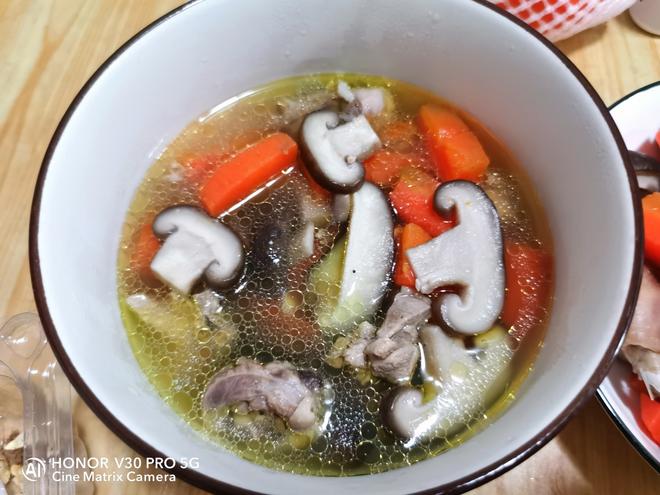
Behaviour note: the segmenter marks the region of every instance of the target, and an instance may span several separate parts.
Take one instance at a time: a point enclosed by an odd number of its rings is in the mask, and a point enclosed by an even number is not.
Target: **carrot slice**
[[[153,273],[150,266],[153,259],[160,247],[160,242],[153,232],[151,222],[142,226],[135,236],[135,243],[129,257],[131,267],[147,285],[152,286],[160,285],[159,281]]]
[[[651,437],[656,443],[660,444],[660,402],[653,400],[645,391],[640,393],[640,414],[642,422],[648,431]]]
[[[418,225],[434,237],[453,227],[454,223],[453,219],[447,219],[439,215],[435,210],[433,204],[433,199],[436,189],[439,184],[436,180],[424,172],[411,167],[407,167],[401,171],[401,177],[390,194],[390,199],[400,220],[406,223],[414,223]]]
[[[379,134],[384,147],[391,150],[404,153],[410,152],[416,149],[420,140],[420,136],[417,128],[413,122],[406,120],[404,121],[394,121],[385,126]]]
[[[394,274],[394,282],[399,285],[415,288],[415,276],[407,257],[406,252],[409,249],[425,243],[432,239],[432,236],[427,233],[423,228],[415,224],[409,223],[404,226],[401,232]]]
[[[397,120],[387,124],[379,134],[384,148],[377,151],[364,162],[366,179],[377,184],[382,187],[389,188],[398,180],[401,170],[408,165],[434,173],[434,168],[428,157],[416,125],[411,120]]]
[[[501,318],[504,323],[511,328],[511,334],[519,340],[540,324],[546,314],[551,285],[551,274],[552,260],[550,255],[541,249],[526,245],[509,242],[505,242],[505,256],[506,294]]]
[[[437,169],[438,178],[443,181],[462,179],[478,182],[481,178],[489,165],[490,161],[478,139],[461,118],[453,112],[445,108],[429,105],[424,105],[419,109],[418,123],[432,159]]]
[[[364,162],[365,174],[366,180],[373,182],[382,187],[390,187],[399,178],[399,174],[402,169],[411,163],[411,158],[409,155],[394,151],[380,150],[376,152]]]
[[[655,192],[643,198],[642,202],[643,208],[644,225],[645,247],[645,254],[646,258],[656,265],[660,266],[660,192]]]
[[[213,175],[202,187],[200,191],[200,199],[203,206],[211,216],[217,216],[249,195],[273,177],[295,163],[298,151],[297,143],[287,134],[278,132],[260,140],[237,154],[219,166]]]

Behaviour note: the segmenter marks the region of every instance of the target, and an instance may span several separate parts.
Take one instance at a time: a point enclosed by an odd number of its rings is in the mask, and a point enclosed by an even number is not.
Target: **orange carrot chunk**
[[[394,151],[382,150],[377,151],[364,162],[365,174],[365,179],[382,187],[389,187],[393,185],[399,177],[400,171],[406,166],[411,164],[411,158],[409,155]]]
[[[481,179],[488,166],[490,161],[478,139],[461,118],[453,112],[445,108],[431,105],[424,105],[419,109],[418,123],[428,150],[436,167],[438,178],[443,181],[462,179],[477,182]]]
[[[152,261],[157,252],[160,248],[160,242],[153,232],[151,221],[140,228],[136,235],[134,244],[129,258],[131,267],[146,284],[150,286],[154,286],[159,285],[158,280],[153,273],[150,267]]]
[[[221,164],[209,180],[202,187],[200,193],[200,200],[203,206],[211,216],[217,216],[249,195],[269,180],[295,163],[298,151],[297,143],[288,135],[278,132],[260,140]]]
[[[448,230],[454,226],[454,221],[443,217],[436,212],[433,205],[433,198],[438,182],[423,171],[411,167],[407,167],[401,171],[401,177],[390,194],[390,200],[396,211],[398,218],[405,223],[414,223],[418,225],[434,237]]]
[[[432,239],[432,236],[427,233],[423,228],[413,223],[409,223],[404,226],[401,233],[394,274],[394,282],[400,286],[406,286],[411,288],[415,288],[415,276],[407,257],[406,252],[409,249],[425,243]]]
[[[398,179],[403,168],[409,165],[435,174],[435,168],[430,162],[417,127],[412,120],[397,120],[387,124],[379,133],[384,148],[373,153],[364,163],[366,181],[373,182],[384,188],[391,188]]]
[[[654,442],[660,445],[660,402],[651,399],[647,392],[644,391],[640,393],[640,414],[643,425],[645,426]]]
[[[645,247],[645,255],[647,259],[656,265],[660,266],[660,192],[655,192],[643,198],[642,202],[643,208]]]
[[[406,120],[401,122],[397,120],[390,123],[383,128],[379,133],[383,146],[388,149],[399,152],[407,153],[417,149],[420,139],[419,132],[415,124],[411,121]]]
[[[541,249],[526,245],[509,242],[505,242],[505,254],[506,294],[501,318],[504,323],[512,329],[511,334],[519,340],[541,323],[546,312],[551,286],[551,275],[552,260],[550,255]]]

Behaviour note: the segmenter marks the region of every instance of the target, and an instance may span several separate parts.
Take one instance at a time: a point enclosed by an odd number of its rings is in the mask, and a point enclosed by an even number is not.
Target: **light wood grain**
[[[0,315],[4,319],[13,314],[34,308],[27,258],[27,236],[29,211],[34,182],[48,142],[59,120],[77,91],[103,60],[135,32],[178,4],[178,0],[53,0],[0,0],[0,223],[2,230],[0,237]],[[473,492],[480,495],[532,493],[537,494],[660,494],[660,479],[627,442],[595,401],[591,400],[558,437],[529,459],[508,473]],[[584,72],[608,104],[638,87],[660,79],[660,40],[639,31],[625,14],[615,20],[563,42],[559,46]],[[132,451],[100,422],[82,402],[77,402],[74,419],[90,455],[111,457],[133,455]],[[97,483],[96,494],[202,493],[180,481],[165,484]]]

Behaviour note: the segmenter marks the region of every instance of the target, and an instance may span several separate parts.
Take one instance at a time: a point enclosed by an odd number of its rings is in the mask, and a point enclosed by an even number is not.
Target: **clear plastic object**
[[[24,313],[12,317],[0,330],[0,378],[13,382],[23,402],[23,422],[24,446],[23,450],[24,470],[23,493],[29,495],[50,494],[67,495],[76,493],[76,483],[72,481],[75,470],[74,465],[67,469],[61,459],[75,459],[72,419],[72,396],[71,387],[49,347],[39,319],[34,313]],[[32,475],[26,475],[28,463],[32,464]],[[61,463],[51,464],[50,459],[58,459]],[[58,471],[58,476],[53,476],[53,471]]]
[[[637,0],[489,0],[493,3],[517,16],[552,41],[557,41],[571,36],[581,31],[602,23],[618,15],[631,6]]]

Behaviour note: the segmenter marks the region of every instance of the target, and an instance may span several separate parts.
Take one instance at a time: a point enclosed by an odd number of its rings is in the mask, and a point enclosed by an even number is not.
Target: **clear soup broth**
[[[311,475],[340,476],[368,474],[406,466],[453,448],[486,426],[512,402],[542,342],[551,302],[552,280],[551,238],[542,208],[522,169],[504,145],[469,115],[419,87],[386,78],[352,74],[324,74],[291,78],[266,85],[224,102],[185,128],[149,169],[126,215],[118,260],[118,298],[127,335],[139,365],[163,399],[196,431],[245,459],[279,470]],[[422,104],[450,110],[461,118],[482,145],[490,163],[478,183],[497,208],[502,232],[506,281],[505,306],[494,326],[506,343],[507,352],[495,358],[506,372],[494,383],[484,345],[493,331],[475,336],[442,331],[465,347],[468,365],[447,371],[451,376],[430,376],[426,348],[414,340],[420,352],[410,379],[395,383],[378,375],[369,364],[359,368],[349,365],[343,352],[355,342],[356,327],[364,320],[379,328],[400,288],[397,284],[402,236],[410,215],[433,231],[433,222],[414,209],[430,208],[416,197],[393,200],[402,180],[413,191],[420,178],[438,182],[432,147],[420,129],[419,114]],[[336,94],[340,80],[355,88],[381,88],[381,113],[366,118],[381,142],[380,157],[363,161],[368,180],[375,181],[393,209],[393,259],[377,307],[362,319],[359,308],[335,325],[326,308],[341,296],[341,257],[350,233],[333,204],[333,196],[311,180],[301,157],[218,216],[237,234],[246,250],[240,278],[227,289],[210,289],[201,281],[187,294],[172,288],[148,269],[155,253],[167,241],[153,236],[152,221],[162,210],[173,205],[200,205],[200,189],[238,152],[279,130],[300,143],[301,122],[308,113],[330,107],[338,113],[355,111]],[[314,426],[294,429],[286,416],[239,402],[209,408],[202,399],[215,374],[235,367],[241,357],[261,363],[286,362],[313,394]],[[389,424],[388,409],[393,392],[404,385],[419,390],[425,404],[445,393],[445,423],[430,435],[403,437]],[[450,380],[474,394],[465,400],[451,389]],[[428,297],[438,301],[449,289],[433,291]],[[437,324],[434,312],[424,324]]]

